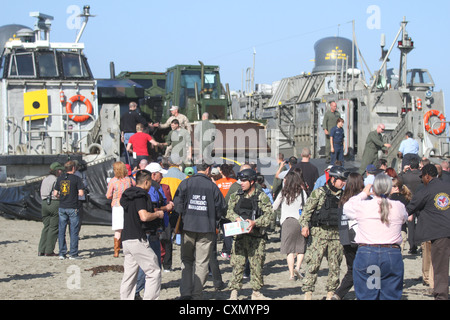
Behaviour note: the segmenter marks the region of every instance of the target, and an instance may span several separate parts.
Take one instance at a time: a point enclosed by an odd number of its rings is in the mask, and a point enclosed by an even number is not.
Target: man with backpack
[[[328,257],[329,271],[328,279],[326,287],[327,291],[327,300],[331,299],[339,284],[340,266],[343,256],[343,250],[340,240],[338,224],[339,220],[338,207],[339,200],[349,172],[345,170],[342,166],[333,166],[329,172],[330,178],[325,186],[319,188],[313,191],[307,201],[300,219],[300,224],[302,228],[302,234],[305,238],[312,235],[312,242],[305,255],[305,261],[308,265],[307,272],[303,281],[303,285],[302,289],[305,293],[305,300],[312,300],[312,295],[322,260],[325,255]]]

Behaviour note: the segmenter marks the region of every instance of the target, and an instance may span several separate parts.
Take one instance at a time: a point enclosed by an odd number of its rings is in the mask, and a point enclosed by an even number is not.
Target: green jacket
[[[363,158],[367,156],[368,157],[377,159],[379,150],[383,150],[385,149],[382,135],[380,134],[375,130],[375,131],[370,132],[366,140],[365,148],[364,149]]]
[[[329,132],[337,123],[337,121],[340,117],[340,113],[337,111],[334,112],[334,113],[329,110],[325,113],[322,124],[322,127],[325,131],[325,129]]]

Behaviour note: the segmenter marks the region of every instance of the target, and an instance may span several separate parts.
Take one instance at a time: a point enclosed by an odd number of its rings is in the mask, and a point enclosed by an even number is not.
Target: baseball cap
[[[184,171],[185,174],[190,176],[191,175],[195,174],[194,173],[194,169],[191,167],[186,167]]]
[[[159,172],[164,175],[168,173],[168,171],[162,168],[161,165],[155,162],[153,162],[146,166],[145,170],[150,171],[148,172],[154,173]]]
[[[211,173],[213,175],[219,175],[220,173],[219,169],[217,167],[213,167],[215,168],[212,168]]]
[[[179,107],[174,105],[174,107],[173,105],[170,109],[170,111],[178,110],[179,108]]]
[[[65,167],[58,162],[53,162],[50,166],[50,170],[63,170],[64,172],[65,168]]]
[[[375,174],[377,172],[377,168],[372,164],[370,164],[366,167],[366,171],[370,174]]]

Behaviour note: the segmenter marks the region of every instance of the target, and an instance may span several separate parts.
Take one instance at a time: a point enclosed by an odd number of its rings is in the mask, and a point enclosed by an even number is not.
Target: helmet
[[[345,169],[344,167],[340,166],[333,166],[330,170],[328,175],[339,179],[346,180],[350,172]]]
[[[252,169],[245,169],[237,173],[237,178],[241,181],[256,181],[257,179],[257,172]]]

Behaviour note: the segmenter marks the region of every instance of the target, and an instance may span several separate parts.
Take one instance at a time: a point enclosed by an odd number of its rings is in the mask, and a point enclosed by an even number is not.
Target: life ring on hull
[[[81,115],[77,116],[73,115],[72,106],[73,103],[77,101],[83,102],[86,105],[87,111],[86,113],[92,114],[93,110],[92,103],[84,96],[78,94],[72,97],[67,101],[66,106],[66,111],[69,115],[70,119],[76,122],[83,122],[89,119],[91,117],[88,115]]]
[[[428,133],[432,134],[439,135],[444,132],[444,131],[446,127],[446,120],[444,115],[437,110],[429,110],[424,116],[424,121],[425,129]],[[441,124],[439,128],[433,130],[429,124],[429,118],[433,116],[437,116],[441,122]]]

